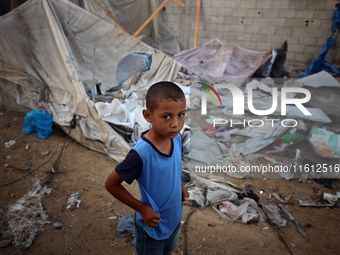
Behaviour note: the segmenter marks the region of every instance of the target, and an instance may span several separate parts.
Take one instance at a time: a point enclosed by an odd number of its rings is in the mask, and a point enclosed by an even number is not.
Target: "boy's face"
[[[152,128],[156,133],[158,135],[169,138],[175,138],[182,128],[184,124],[185,119],[186,103],[185,98],[181,98],[176,101],[169,99],[165,99],[160,101],[157,108],[151,112],[147,109],[143,110],[144,117],[148,122],[152,124]]]

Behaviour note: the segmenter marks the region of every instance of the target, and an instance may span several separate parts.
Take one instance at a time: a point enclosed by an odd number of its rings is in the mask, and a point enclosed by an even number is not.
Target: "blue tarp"
[[[323,70],[331,73],[338,74],[340,73],[338,68],[337,68],[332,65],[325,59],[327,55],[329,48],[331,48],[335,43],[334,35],[336,31],[337,28],[340,28],[340,5],[337,10],[335,12],[332,18],[333,22],[331,28],[331,34],[327,41],[323,47],[317,59],[313,59],[305,71],[300,77],[305,77],[310,74],[317,73]]]

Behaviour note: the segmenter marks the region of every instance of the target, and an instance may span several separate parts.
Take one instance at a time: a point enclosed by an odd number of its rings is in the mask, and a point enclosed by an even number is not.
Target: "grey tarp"
[[[96,68],[95,78],[102,82],[102,90],[117,86],[115,70],[120,61],[127,55],[136,52],[151,54],[152,62],[150,69],[144,73],[137,84],[138,88],[146,88],[156,81],[163,80],[173,80],[177,75],[180,65],[171,58],[134,38],[79,7],[65,0],[36,0],[27,2],[16,9],[0,18],[0,105],[2,109],[28,111],[32,109],[44,110],[53,115],[53,121],[67,131],[74,114],[79,116],[78,124],[75,130],[71,132],[71,137],[85,146],[97,151],[106,153],[118,161],[122,160],[130,148],[129,144],[104,121],[100,119],[92,101],[87,97],[83,81],[93,79],[93,53],[95,47],[96,60],[95,64]]]

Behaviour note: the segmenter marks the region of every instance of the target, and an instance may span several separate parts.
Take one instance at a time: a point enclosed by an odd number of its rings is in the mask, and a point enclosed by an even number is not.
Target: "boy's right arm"
[[[120,201],[127,205],[136,211],[140,213],[146,225],[150,227],[157,227],[160,221],[160,214],[156,214],[151,205],[148,205],[138,200],[131,195],[121,184],[124,180],[114,170],[109,176],[105,182],[105,186],[109,193],[111,194]]]

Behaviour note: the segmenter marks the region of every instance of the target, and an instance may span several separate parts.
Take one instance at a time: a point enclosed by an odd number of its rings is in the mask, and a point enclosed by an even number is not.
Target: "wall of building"
[[[198,46],[203,44],[215,38],[220,39],[223,43],[236,45],[245,48],[253,50],[265,51],[280,48],[284,41],[287,40],[288,44],[287,64],[309,64],[313,58],[317,57],[330,34],[333,13],[337,8],[337,4],[340,4],[340,0],[202,0],[199,27],[198,42]],[[173,30],[176,34],[183,50],[193,48],[195,39],[196,18],[197,4],[198,0],[180,0],[186,4],[186,9],[171,1],[166,4],[162,11],[162,17]],[[338,61],[337,47],[340,49],[337,45],[330,50],[327,57],[330,63],[334,63]]]

